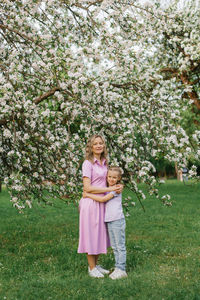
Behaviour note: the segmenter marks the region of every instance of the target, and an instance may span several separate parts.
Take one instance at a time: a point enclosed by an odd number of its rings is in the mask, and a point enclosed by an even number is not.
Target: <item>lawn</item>
[[[200,204],[200,185],[185,185],[175,180],[170,180],[163,185],[161,192],[171,194],[173,202],[173,207],[165,207],[156,199],[149,197],[144,201],[146,212],[144,213],[140,205],[133,196],[136,206],[131,209],[131,216],[126,219],[127,225],[127,268],[128,278],[113,281],[107,277],[103,279],[96,279],[88,277],[86,258],[84,254],[77,254],[78,236],[78,211],[76,207],[59,202],[56,203],[56,207],[48,207],[36,206],[20,215],[11,205],[8,194],[4,189],[0,196],[0,300],[41,300],[45,299],[60,300],[71,299],[104,300],[111,299],[156,300],[181,299],[196,300],[200,299]],[[114,258],[110,248],[108,254],[101,256],[100,263],[107,268],[112,269],[114,264]],[[129,195],[128,191],[124,190],[124,195]]]

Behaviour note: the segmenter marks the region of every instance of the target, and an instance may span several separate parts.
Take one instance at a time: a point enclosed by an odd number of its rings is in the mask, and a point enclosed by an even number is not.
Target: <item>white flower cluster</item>
[[[32,1],[24,1],[23,5],[6,0],[1,7],[1,20],[4,32],[3,49],[1,49],[3,71],[0,82],[0,125],[2,130],[0,136],[0,176],[4,179],[10,191],[14,205],[20,210],[25,206],[31,207],[34,199],[49,202],[49,193],[44,193],[44,188],[53,195],[65,198],[76,202],[81,186],[81,165],[84,155],[83,150],[89,136],[94,133],[100,133],[105,136],[109,150],[110,162],[122,167],[127,180],[139,199],[145,199],[144,193],[138,189],[137,180],[145,182],[149,188],[149,193],[158,196],[158,183],[155,177],[155,168],[152,162],[161,157],[183,165],[193,156],[198,160],[200,156],[199,146],[200,131],[193,131],[190,137],[182,127],[182,114],[193,105],[200,105],[194,82],[198,79],[197,69],[200,57],[199,46],[199,22],[200,10],[191,11],[192,19],[188,12],[168,8],[163,10],[147,3],[141,9],[133,0],[131,8],[122,1],[100,1],[92,3],[84,0],[80,6],[76,1],[69,1],[68,6],[62,1],[51,0],[44,3],[40,1],[36,4]],[[189,175],[196,175],[193,167]],[[13,34],[13,43],[9,35]],[[11,12],[8,19],[7,11]]]

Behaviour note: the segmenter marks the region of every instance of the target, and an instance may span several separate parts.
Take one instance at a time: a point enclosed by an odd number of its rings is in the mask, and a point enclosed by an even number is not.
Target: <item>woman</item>
[[[104,269],[97,264],[99,254],[103,253],[107,254],[107,247],[110,246],[106,226],[104,222],[105,204],[100,202],[97,202],[89,198],[81,198],[79,205],[80,212],[79,223],[79,242],[78,253],[87,253],[88,266],[89,276],[99,278],[104,276],[103,274],[109,273],[109,271]],[[89,140],[86,147],[86,151],[85,160],[82,167],[83,184],[83,188],[85,192],[101,195],[103,196],[105,192],[115,191],[119,193],[122,192],[123,185],[118,185],[107,187],[106,181],[107,171],[107,152],[105,142],[102,136],[98,135],[94,135]]]

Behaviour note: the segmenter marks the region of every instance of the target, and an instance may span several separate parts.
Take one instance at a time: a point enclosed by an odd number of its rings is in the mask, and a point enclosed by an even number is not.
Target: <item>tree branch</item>
[[[53,95],[55,95],[53,94],[57,91],[60,91],[60,88],[58,87],[54,87],[54,88],[42,95],[35,99],[34,102],[36,104],[38,104],[49,97]]]
[[[187,93],[190,99],[193,100],[194,104],[197,108],[199,111],[200,109],[200,101],[198,97],[198,94],[194,90],[192,87],[192,91],[188,91]],[[184,85],[186,86],[191,84],[186,74],[181,74],[180,77],[181,80]]]
[[[162,73],[165,72],[169,72],[174,74],[178,74],[178,70],[174,68],[168,67],[160,69],[161,74]]]
[[[11,32],[14,32],[15,33],[25,40],[28,40],[35,44],[37,44],[37,42],[23,33],[19,32],[18,30],[12,29],[6,25],[0,24],[0,28],[3,30],[7,29],[8,30]],[[44,50],[46,50],[46,48],[40,45],[37,45]]]

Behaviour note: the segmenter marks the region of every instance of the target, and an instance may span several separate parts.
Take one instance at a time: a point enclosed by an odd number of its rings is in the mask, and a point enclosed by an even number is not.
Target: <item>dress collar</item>
[[[104,157],[102,160],[102,164],[100,164],[100,162],[96,159],[98,158],[94,158],[94,163],[96,163],[100,165],[105,165],[106,163],[106,159]]]

